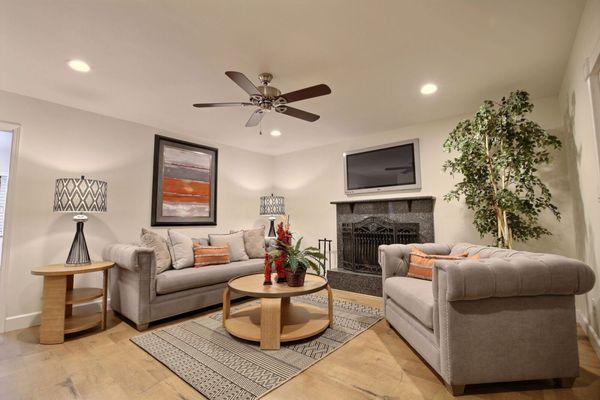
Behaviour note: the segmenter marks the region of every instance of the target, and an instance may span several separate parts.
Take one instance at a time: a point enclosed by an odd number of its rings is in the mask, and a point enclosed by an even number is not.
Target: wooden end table
[[[224,291],[223,300],[223,326],[231,334],[242,339],[260,342],[260,349],[279,349],[281,342],[293,341],[308,338],[326,330],[333,320],[333,297],[331,289],[327,282],[323,277],[307,274],[305,280],[304,287],[289,287],[286,283],[267,285],[263,285],[264,274],[253,274],[231,279]],[[324,310],[315,306],[291,302],[291,297],[313,293],[325,289],[328,291],[328,309]],[[244,308],[234,313],[230,313],[230,291],[261,299],[260,304]]]
[[[89,329],[101,325],[103,331],[106,327],[108,272],[115,264],[111,262],[94,262],[86,265],[72,265],[59,264],[40,267],[31,270],[31,274],[44,276],[42,318],[40,330],[40,344],[59,344],[64,342],[64,335]],[[74,275],[99,271],[103,271],[103,288],[73,288]],[[73,305],[90,301],[102,297],[102,312],[93,314],[72,316]]]

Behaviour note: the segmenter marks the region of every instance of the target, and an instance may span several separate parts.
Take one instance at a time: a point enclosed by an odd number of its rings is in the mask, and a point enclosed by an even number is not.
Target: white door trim
[[[8,186],[4,222],[4,236],[2,246],[2,253],[0,265],[0,333],[5,332],[7,291],[8,287],[8,280],[10,264],[10,245],[13,234],[13,213],[15,193],[15,185],[17,169],[17,160],[21,130],[20,124],[10,122],[0,121],[0,130],[12,132],[11,155],[10,160]]]
[[[600,172],[600,39],[599,37],[589,57],[585,59],[584,68],[584,76],[587,83],[588,96],[592,110],[592,127],[594,131],[596,140],[598,165]],[[600,201],[600,193],[598,193],[598,201]]]

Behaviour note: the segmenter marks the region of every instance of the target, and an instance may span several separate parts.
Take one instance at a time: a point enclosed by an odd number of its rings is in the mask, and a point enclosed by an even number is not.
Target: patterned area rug
[[[222,326],[222,313],[218,312],[131,338],[133,342],[166,366],[181,378],[210,400],[256,399],[284,383],[371,326],[383,317],[379,309],[344,300],[334,300],[334,320],[332,326],[319,335],[303,341],[283,343],[279,350],[260,351],[258,344],[237,339],[226,332]],[[292,302],[301,302],[323,308],[327,308],[327,298],[320,296],[308,295],[293,298]],[[251,304],[247,303],[232,308],[232,312]]]

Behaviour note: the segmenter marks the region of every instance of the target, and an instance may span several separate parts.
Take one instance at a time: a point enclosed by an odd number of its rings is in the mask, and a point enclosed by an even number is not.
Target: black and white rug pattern
[[[222,326],[222,313],[218,312],[171,326],[159,329],[131,338],[133,342],[166,366],[209,400],[252,400],[258,398],[282,384],[373,325],[382,318],[382,310],[350,301],[334,299],[334,322],[328,329],[319,335],[303,341],[283,343],[279,350],[261,351],[258,344],[240,340],[227,333]],[[315,295],[293,297],[293,302],[302,302],[323,308],[327,308],[327,298]],[[232,307],[232,312],[249,304]]]

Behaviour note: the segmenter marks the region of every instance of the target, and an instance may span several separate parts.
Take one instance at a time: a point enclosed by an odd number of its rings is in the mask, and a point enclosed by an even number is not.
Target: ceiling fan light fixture
[[[322,96],[330,94],[331,90],[326,84],[319,84],[283,94],[278,88],[270,85],[273,75],[269,73],[263,73],[259,75],[259,79],[262,85],[257,86],[241,72],[233,71],[226,71],[225,75],[229,78],[249,95],[249,102],[201,103],[196,103],[192,105],[197,108],[208,108],[252,105],[258,107],[257,108],[246,123],[245,127],[253,127],[259,125],[264,115],[272,110],[282,114],[309,122],[316,122],[321,116],[286,105],[290,103]],[[272,136],[280,136],[281,132],[276,131],[271,132]]]
[[[435,93],[438,89],[437,85],[436,85],[432,83],[427,83],[423,85],[420,90],[421,94],[426,95],[430,95]]]
[[[280,137],[282,135],[281,131],[277,130],[272,130],[270,133],[271,136],[276,137]]]

